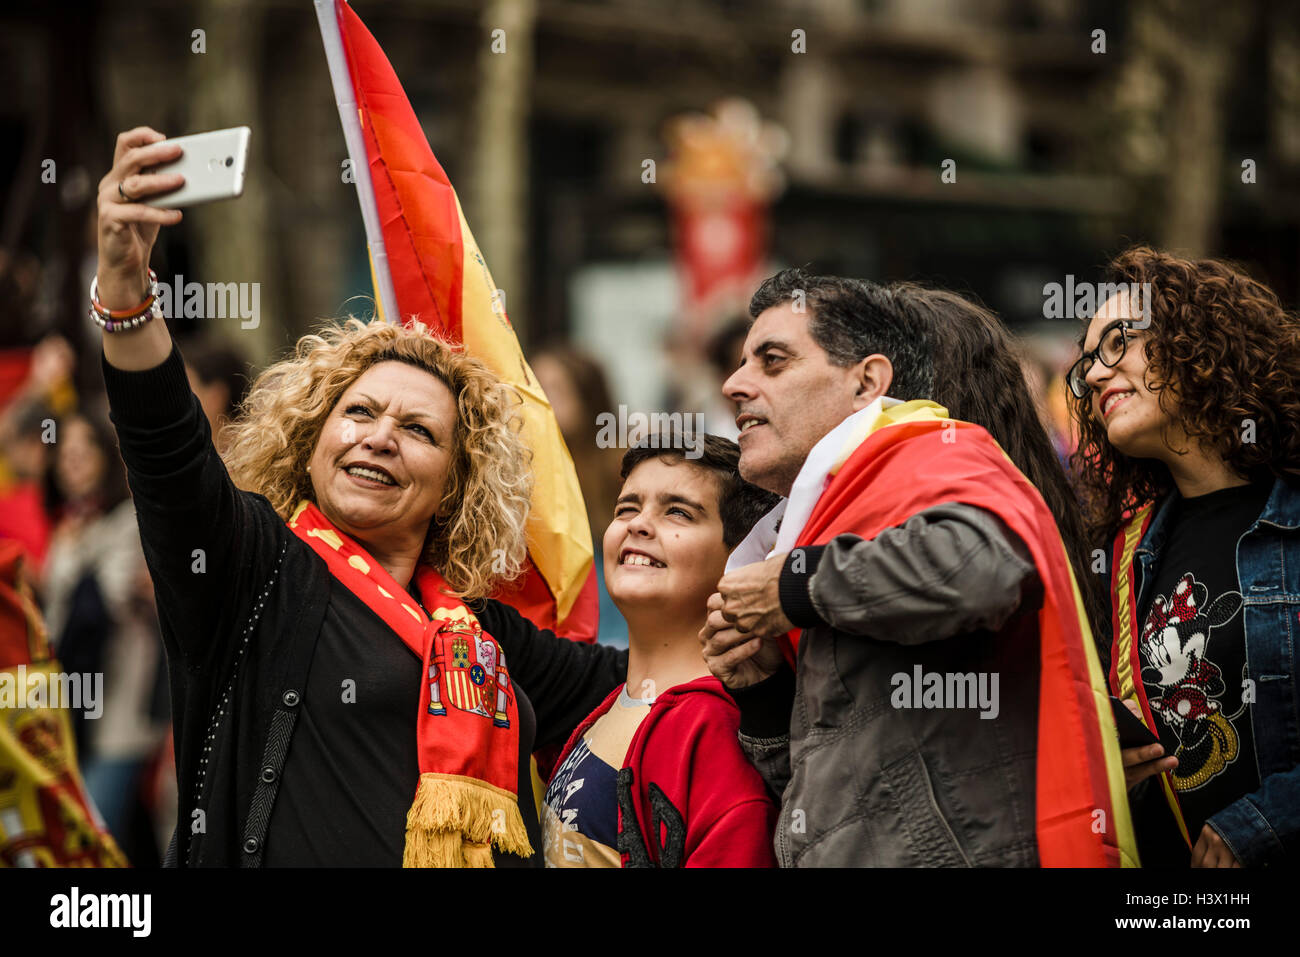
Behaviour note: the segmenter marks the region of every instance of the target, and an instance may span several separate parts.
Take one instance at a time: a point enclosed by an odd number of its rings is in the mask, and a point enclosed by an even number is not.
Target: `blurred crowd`
[[[77,758],[86,791],[127,858],[138,866],[158,865],[175,821],[175,787],[166,673],[152,586],[146,567],[125,473],[103,395],[78,392],[75,352],[65,339],[51,334],[30,350],[11,350],[5,357],[6,383],[0,397],[0,539],[17,539],[27,556],[26,569],[55,654],[64,673],[103,675],[102,711],[90,718],[84,709],[71,711]],[[196,338],[184,344],[190,381],[216,435],[247,389],[247,363],[233,348]]]

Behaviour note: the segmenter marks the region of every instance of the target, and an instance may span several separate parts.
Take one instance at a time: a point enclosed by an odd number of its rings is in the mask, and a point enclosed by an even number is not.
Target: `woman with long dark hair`
[[[1212,260],[1190,261],[1138,246],[1111,262],[1106,279],[1115,290],[1088,324],[1069,381],[1081,435],[1075,461],[1097,540],[1114,541],[1111,591],[1115,625],[1110,678],[1113,690],[1161,742],[1122,752],[1143,863],[1170,866],[1255,866],[1292,860],[1300,846],[1300,692],[1292,649],[1300,603],[1300,431],[1300,318],[1284,309],[1273,291],[1228,264]]]
[[[1066,547],[1095,638],[1103,649],[1109,644],[1110,614],[1102,579],[1092,571],[1092,557],[1080,506],[1038,413],[1024,376],[1021,361],[1021,348],[996,315],[954,292],[910,285],[907,299],[926,321],[933,344],[934,380],[932,399],[946,408],[952,418],[976,423],[987,429],[1019,469],[1040,492],[1053,515]]]

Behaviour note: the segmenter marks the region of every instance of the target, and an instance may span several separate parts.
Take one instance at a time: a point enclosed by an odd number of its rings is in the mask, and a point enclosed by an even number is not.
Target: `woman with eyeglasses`
[[[1112,261],[1106,278],[1123,290],[1102,303],[1082,339],[1083,354],[1067,376],[1081,433],[1074,459],[1093,531],[1115,543],[1108,560],[1114,628],[1110,672],[1111,691],[1153,731],[1161,743],[1122,750],[1140,853],[1144,866],[1248,867],[1291,862],[1300,850],[1300,691],[1295,645],[1300,625],[1300,317],[1283,309],[1273,291],[1222,262],[1184,260],[1139,246]]]

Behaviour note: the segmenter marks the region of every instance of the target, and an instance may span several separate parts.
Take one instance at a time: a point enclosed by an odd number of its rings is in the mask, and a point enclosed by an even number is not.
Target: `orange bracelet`
[[[131,319],[143,316],[150,312],[158,296],[158,286],[156,273],[149,268],[150,288],[143,303],[132,308],[119,310],[110,310],[104,307],[98,298],[97,289],[97,274],[92,280],[90,291],[91,304],[92,310],[100,316],[104,321]]]

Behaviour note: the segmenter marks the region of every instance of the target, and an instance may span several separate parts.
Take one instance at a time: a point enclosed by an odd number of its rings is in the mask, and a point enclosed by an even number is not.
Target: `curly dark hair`
[[[1232,265],[1218,260],[1185,260],[1141,245],[1120,254],[1106,267],[1106,282],[1148,284],[1150,325],[1144,337],[1148,367],[1144,381],[1171,420],[1177,422],[1188,437],[1221,456],[1230,469],[1252,481],[1300,474],[1300,316],[1283,308],[1276,294]],[[1128,457],[1110,445],[1104,424],[1093,417],[1091,393],[1079,400],[1070,394],[1072,411],[1081,433],[1072,461],[1092,534],[1109,541],[1123,520],[1135,510],[1158,500],[1175,487],[1168,468],[1157,460]],[[1246,419],[1255,423],[1248,441]]]

